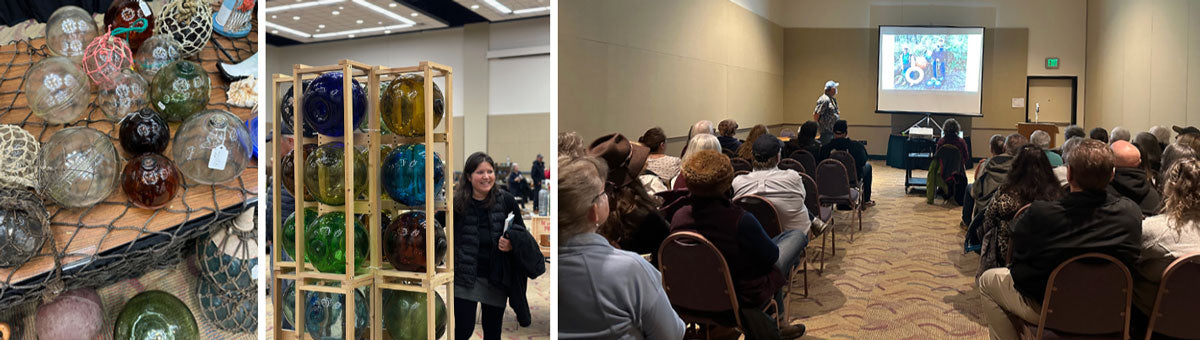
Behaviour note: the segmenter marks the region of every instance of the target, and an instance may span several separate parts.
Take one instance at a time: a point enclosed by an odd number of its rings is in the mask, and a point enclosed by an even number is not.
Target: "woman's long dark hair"
[[[1027,144],[1022,146],[1013,162],[1011,171],[1008,175],[1003,190],[1011,195],[1015,196],[1022,205],[1038,200],[1050,200],[1057,199],[1062,193],[1062,188],[1058,179],[1052,169],[1044,150],[1033,144]]]
[[[816,143],[816,138],[819,126],[818,122],[812,121],[807,121],[800,127],[797,139],[798,140],[797,144],[803,147]]]
[[[635,178],[624,185],[616,186],[611,182],[605,187],[609,196],[610,211],[609,216],[605,224],[599,227],[597,232],[615,243],[619,243],[628,238],[633,234],[647,216],[651,214],[658,214],[658,209],[662,203],[658,197],[650,195],[640,181]]]
[[[470,180],[473,173],[482,163],[487,162],[494,170],[498,168],[491,157],[485,153],[481,152],[475,152],[468,157],[464,165],[463,172],[455,186],[455,191],[453,194],[455,212],[465,212],[465,210],[472,201],[473,187]],[[490,206],[496,199],[499,194],[499,190],[495,182],[487,196],[482,203],[486,206]]]

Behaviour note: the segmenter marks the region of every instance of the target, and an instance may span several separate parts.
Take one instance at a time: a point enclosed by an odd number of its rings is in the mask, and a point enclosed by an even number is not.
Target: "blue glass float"
[[[345,315],[345,295],[306,291],[304,295],[305,329],[306,334],[317,340],[341,340],[348,337],[344,337]],[[369,299],[361,289],[355,289],[355,338],[368,338],[369,310]],[[285,321],[290,324],[295,325],[295,302],[296,296],[295,283],[287,285],[284,295],[282,311]]]
[[[421,144],[409,144],[394,148],[385,159],[380,174],[383,189],[392,199],[402,204],[410,206],[417,206],[425,203],[425,147]],[[435,195],[443,190],[444,184],[444,166],[436,151],[434,157],[435,163],[434,167]]]
[[[341,72],[328,72],[319,76],[304,90],[303,105],[304,122],[314,128],[318,134],[335,137],[344,135],[344,111],[343,76]],[[352,79],[352,100],[353,108],[351,125],[356,127],[360,125],[366,115],[367,102],[365,89],[356,81]]]
[[[252,151],[251,155],[252,159],[258,159],[258,116],[256,111],[253,118],[245,122],[245,125],[248,130],[250,134],[251,143],[252,147]]]
[[[223,291],[207,279],[199,279],[197,286],[197,298],[202,314],[210,323],[225,331],[246,333],[253,332],[257,329],[257,297],[253,295],[254,291],[247,293],[235,291]]]
[[[294,104],[293,106],[294,97],[293,90],[290,86],[281,99],[279,110],[283,124],[282,134],[294,134],[293,120],[294,114]],[[304,137],[316,137],[317,135],[314,129],[302,118],[303,131],[302,132]],[[311,81],[304,81],[302,84],[302,88],[307,90]]]

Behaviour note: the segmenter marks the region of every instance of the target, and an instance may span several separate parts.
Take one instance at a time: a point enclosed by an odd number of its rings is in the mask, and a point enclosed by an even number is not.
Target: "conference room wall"
[[[1110,129],[1115,126],[1125,127],[1135,132],[1144,131],[1154,125],[1200,125],[1200,2],[1185,0],[1122,1],[1092,0],[1088,2],[1087,38],[1088,72],[1087,119],[1084,125],[1089,128],[1098,126]]]
[[[777,124],[782,122],[783,70],[782,54],[783,32],[779,26],[727,0],[668,0],[658,1],[614,0],[610,1],[564,0],[558,3],[559,27],[558,59],[559,63],[559,132],[576,131],[587,141],[606,133],[619,132],[635,139],[650,127],[661,126],[670,138],[668,148],[678,154],[691,124],[699,120],[737,119],[745,129],[755,124]]]
[[[875,155],[886,155],[888,136],[906,129],[922,117],[917,115],[891,115],[875,113],[878,65],[878,30],[869,28],[784,28],[785,47],[784,108],[784,121],[791,122],[810,120],[815,101],[821,92],[821,84],[830,79],[839,80],[839,106],[843,118],[850,122],[852,138],[868,140],[868,153]],[[1024,121],[1024,109],[1011,107],[1011,98],[1024,97],[1028,28],[987,28],[985,33],[982,117],[954,117],[961,123],[963,130],[977,140],[989,137],[994,133],[1015,133],[1015,123]],[[972,154],[978,157],[988,154],[987,144],[975,142],[972,146]],[[942,121],[948,116],[937,116],[935,120]]]

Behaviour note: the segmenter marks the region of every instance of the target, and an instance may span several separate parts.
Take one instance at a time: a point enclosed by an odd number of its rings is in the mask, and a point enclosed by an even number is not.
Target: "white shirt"
[[[745,175],[735,177],[732,182],[735,197],[751,194],[764,197],[774,205],[779,216],[782,230],[799,230],[804,233],[808,233],[811,226],[811,221],[805,203],[806,194],[803,181],[799,174],[792,170],[783,170],[777,169],[755,170]]]

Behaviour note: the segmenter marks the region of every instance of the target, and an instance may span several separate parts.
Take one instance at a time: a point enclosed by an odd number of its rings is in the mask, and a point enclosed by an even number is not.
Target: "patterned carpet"
[[[810,265],[808,297],[803,297],[803,279],[793,279],[790,313],[793,323],[804,323],[808,329],[805,339],[984,339],[989,335],[980,309],[980,298],[973,283],[979,257],[973,253],[963,255],[962,248],[964,230],[960,225],[961,207],[938,200],[934,205],[926,204],[923,190],[906,196],[903,189],[904,171],[886,166],[883,161],[872,161],[874,176],[873,198],[878,204],[864,212],[861,233],[851,213],[837,213],[837,255],[829,258],[821,275]],[[818,237],[810,244],[809,253],[815,255],[821,242]],[[925,175],[922,170],[913,175]]]

